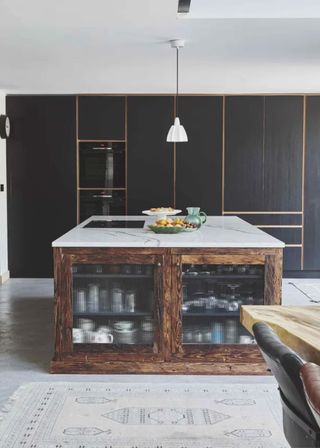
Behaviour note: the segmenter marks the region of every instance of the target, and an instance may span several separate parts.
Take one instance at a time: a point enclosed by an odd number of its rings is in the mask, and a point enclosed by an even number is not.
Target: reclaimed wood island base
[[[209,217],[208,223],[197,232],[177,235],[156,235],[147,230],[148,218],[136,217],[125,217],[126,221],[142,220],[147,221],[142,229],[93,229],[84,227],[90,220],[86,221],[54,242],[55,310],[55,351],[51,366],[51,373],[105,373],[222,374],[266,374],[266,368],[258,350],[239,322],[241,304],[263,303],[267,305],[281,304],[282,257],[283,243],[236,217]],[[112,218],[99,216],[90,219],[108,220]]]

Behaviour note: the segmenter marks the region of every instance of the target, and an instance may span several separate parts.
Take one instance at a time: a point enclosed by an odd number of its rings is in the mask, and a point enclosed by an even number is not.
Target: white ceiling
[[[185,18],[313,18],[320,17],[320,4],[319,0],[191,0],[190,14],[187,14]]]
[[[186,38],[186,46],[181,52],[180,64],[181,72],[181,90],[187,93],[306,92],[320,92],[320,19],[265,19],[230,18],[242,11],[229,7],[233,4],[261,4],[261,9],[255,8],[255,15],[261,17],[269,16],[262,4],[269,3],[275,13],[278,4],[281,17],[285,11],[284,5],[293,4],[297,14],[302,1],[294,0],[200,0],[192,0],[192,8],[202,2],[210,6],[206,13],[213,15],[212,4],[216,5],[217,19],[192,19],[177,18],[177,0],[0,0],[0,89],[8,93],[84,93],[115,92],[160,93],[175,92],[175,53],[166,42],[173,38]],[[319,16],[319,1],[303,0],[309,15],[313,4],[312,16]]]

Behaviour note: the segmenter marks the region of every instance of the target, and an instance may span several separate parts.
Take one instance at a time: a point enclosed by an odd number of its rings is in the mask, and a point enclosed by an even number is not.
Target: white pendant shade
[[[167,135],[167,142],[187,142],[188,138],[186,132],[184,128],[180,123],[180,120],[177,116],[174,121],[174,124],[171,126]]]

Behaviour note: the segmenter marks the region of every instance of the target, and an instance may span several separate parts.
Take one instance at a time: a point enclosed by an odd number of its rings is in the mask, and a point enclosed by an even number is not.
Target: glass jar
[[[86,311],[86,307],[87,293],[85,289],[80,288],[76,290],[75,307],[74,305],[75,311],[76,312],[81,313],[85,313]]]
[[[124,294],[122,289],[118,288],[113,288],[112,293],[112,301],[111,305],[112,311],[116,313],[120,313],[124,311]]]
[[[127,290],[125,294],[124,305],[125,311],[128,312],[135,312],[136,306],[136,292],[133,290]]]
[[[88,294],[87,311],[90,312],[95,313],[99,311],[99,285],[91,283],[88,286]]]

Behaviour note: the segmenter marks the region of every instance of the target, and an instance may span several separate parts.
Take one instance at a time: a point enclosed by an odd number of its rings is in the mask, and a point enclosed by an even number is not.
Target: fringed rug
[[[276,386],[272,384],[204,384],[200,383],[184,384],[179,383],[161,384],[77,383],[30,383],[20,387],[2,411],[0,427],[0,448],[287,448],[281,425],[281,407]]]

